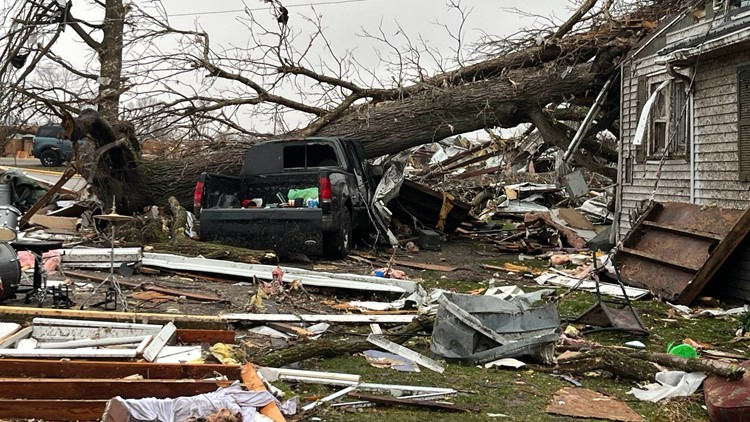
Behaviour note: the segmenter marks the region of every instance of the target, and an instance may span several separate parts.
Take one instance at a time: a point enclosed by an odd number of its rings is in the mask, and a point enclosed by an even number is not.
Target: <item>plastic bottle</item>
[[[313,208],[313,198],[307,198],[305,202],[306,208]]]

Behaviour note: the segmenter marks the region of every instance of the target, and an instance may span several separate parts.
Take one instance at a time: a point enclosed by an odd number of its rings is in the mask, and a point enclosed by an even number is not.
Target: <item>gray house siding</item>
[[[713,205],[725,208],[746,209],[750,204],[750,183],[739,181],[739,167],[737,125],[737,67],[748,63],[750,55],[731,53],[698,63],[693,98],[694,145],[687,158],[665,159],[654,200],[660,201],[691,202],[691,165],[694,166],[693,202],[697,204]],[[638,113],[643,104],[638,104],[638,77],[654,79],[665,73],[665,65],[655,65],[655,56],[635,60],[623,67],[622,98],[622,124],[621,128],[623,155],[620,169],[625,175],[631,165],[632,183],[622,178],[619,236],[620,240],[630,229],[631,212],[638,209],[641,201],[648,199],[654,189],[659,163],[658,159],[637,163],[635,147],[632,143],[638,121]]]

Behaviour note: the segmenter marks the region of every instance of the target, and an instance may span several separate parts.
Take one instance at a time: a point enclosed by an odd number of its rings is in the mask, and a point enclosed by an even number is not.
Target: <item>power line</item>
[[[172,14],[169,14],[169,17],[177,17],[190,16],[207,15],[233,13],[239,13],[247,11],[263,11],[268,9],[266,8],[259,7],[257,8],[236,9],[230,10],[210,11],[196,12]],[[345,4],[365,2],[370,0],[337,0],[333,1],[328,1],[316,3],[284,5],[287,9],[292,8],[313,6]]]

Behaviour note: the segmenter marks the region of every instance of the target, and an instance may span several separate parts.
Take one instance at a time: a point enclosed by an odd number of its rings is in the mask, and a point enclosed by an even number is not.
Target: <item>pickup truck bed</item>
[[[200,239],[256,249],[272,249],[283,255],[294,252],[312,255],[345,256],[351,247],[353,231],[369,226],[367,208],[373,185],[369,175],[362,165],[361,146],[355,141],[333,138],[310,138],[303,140],[276,140],[253,145],[248,149],[240,176],[203,173],[196,187],[195,208],[200,220]],[[306,189],[317,188],[314,206],[290,204],[287,197],[293,189]]]

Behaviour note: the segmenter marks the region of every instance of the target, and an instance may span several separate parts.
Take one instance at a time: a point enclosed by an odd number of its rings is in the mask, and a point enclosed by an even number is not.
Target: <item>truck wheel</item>
[[[61,161],[59,154],[55,151],[51,149],[43,151],[40,155],[39,159],[43,166],[48,167],[55,167],[60,165]]]
[[[339,259],[345,258],[350,253],[352,242],[352,226],[351,215],[349,209],[345,208],[341,215],[340,229],[335,232],[330,232],[324,233],[323,246],[325,255],[330,258]]]

